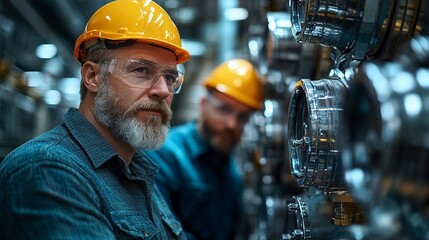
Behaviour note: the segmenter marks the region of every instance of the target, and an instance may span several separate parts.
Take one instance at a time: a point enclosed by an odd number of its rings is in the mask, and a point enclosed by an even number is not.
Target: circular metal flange
[[[344,186],[341,170],[340,149],[339,139],[342,108],[341,107],[342,101],[346,93],[346,86],[342,81],[335,79],[330,79],[312,80],[304,79],[299,81],[296,85],[289,104],[289,112],[288,129],[289,137],[288,142],[290,157],[290,165],[292,174],[296,182],[301,186],[313,186],[321,188],[335,187],[340,188]]]
[[[290,0],[292,23],[292,32],[296,40],[301,43],[310,43],[325,46],[330,46],[336,48],[342,52],[346,52],[352,48],[357,36],[362,19],[364,4],[365,1],[340,1],[318,0]]]

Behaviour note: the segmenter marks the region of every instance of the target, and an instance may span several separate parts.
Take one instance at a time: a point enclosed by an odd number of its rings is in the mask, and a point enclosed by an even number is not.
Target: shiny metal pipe
[[[265,53],[261,62],[266,65],[265,67],[269,70],[279,71],[288,76],[313,77],[311,73],[316,71],[318,61],[320,52],[319,46],[311,45],[304,45],[297,42],[294,37],[291,29],[292,25],[290,12],[268,12],[266,21],[265,42]]]
[[[279,72],[288,77],[313,78],[325,74],[332,66],[330,59],[325,57],[326,48],[309,44],[301,44],[296,41],[292,33],[291,27],[292,27],[290,12],[268,12],[262,26],[253,25],[250,27],[251,33],[248,43],[249,52],[251,61],[255,64],[263,75],[268,75],[272,72]]]
[[[293,24],[292,31],[298,42],[303,43],[310,43],[328,46],[332,46],[343,52],[351,49],[358,33],[359,26],[363,20],[362,18],[363,14],[366,1],[358,1],[354,0],[344,1],[322,0],[291,0],[290,4]]]
[[[285,73],[290,75],[296,73],[299,66],[302,45],[296,42],[292,34],[291,27],[292,26],[289,13],[285,12],[267,12],[267,26],[265,38],[265,58],[263,62],[267,65],[267,69],[274,70],[284,71]]]
[[[386,3],[386,0],[382,1],[384,5],[390,4],[385,10],[381,9],[378,12],[391,15],[390,22],[383,22],[383,25],[379,25],[376,29],[385,33],[385,39],[373,47],[367,54],[368,58],[373,59],[393,60],[397,54],[400,47],[408,42],[412,36],[419,35],[423,32],[416,29],[418,21],[423,21],[424,14],[428,16],[429,12],[424,12],[422,8],[426,1],[427,0],[397,0],[391,3]],[[386,11],[390,11],[390,13],[386,13]],[[423,24],[429,24],[429,22],[427,22]]]
[[[322,0],[291,0],[290,5],[292,17],[292,32],[299,43],[309,43],[332,47],[339,50],[342,53],[351,53],[354,60],[377,59],[392,59],[398,51],[399,46],[407,42],[412,36],[427,33],[427,21],[428,9],[426,1],[418,0],[368,0],[362,1],[352,0],[344,1]]]

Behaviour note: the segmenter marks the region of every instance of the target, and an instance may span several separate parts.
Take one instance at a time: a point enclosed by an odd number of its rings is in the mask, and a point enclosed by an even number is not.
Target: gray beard
[[[214,150],[220,155],[222,155],[227,156],[231,154],[234,149],[235,145],[229,146],[223,146],[215,141],[213,137],[213,132],[209,125],[204,122],[202,124],[202,129],[204,137],[210,148]]]
[[[147,124],[141,122],[135,118],[124,117],[121,119],[117,119],[118,121],[112,120],[109,127],[113,132],[117,136],[122,139],[135,149],[135,150],[140,149],[151,150],[159,148],[164,142],[167,136],[169,130],[169,126],[162,124],[161,126],[158,119],[154,117],[149,117]]]
[[[158,149],[164,142],[170,129],[171,111],[169,107],[164,102],[151,101],[139,102],[134,104],[127,110],[121,108],[116,99],[119,99],[114,89],[110,88],[108,83],[102,80],[102,83],[98,92],[95,98],[94,109],[94,114],[97,119],[111,130],[113,134],[127,143],[135,150],[141,149],[148,150]],[[137,110],[141,108],[148,107],[158,109],[162,107],[163,105],[164,119],[161,123],[158,117],[150,116],[147,117],[147,122],[143,123],[134,117]]]

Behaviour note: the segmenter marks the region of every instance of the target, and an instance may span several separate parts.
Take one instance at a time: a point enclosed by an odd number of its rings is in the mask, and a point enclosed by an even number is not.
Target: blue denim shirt
[[[0,239],[104,239],[185,239],[181,226],[169,209],[158,189],[154,184],[154,178],[159,168],[142,153],[137,153],[133,158],[129,167],[118,157],[117,153],[96,130],[94,126],[75,109],[70,109],[65,116],[64,123],[22,145],[7,156],[0,165]]]
[[[226,159],[218,159],[216,155],[200,137],[196,127],[196,122],[192,121],[186,124],[172,128],[166,141],[160,150],[147,152],[148,156],[160,166],[160,170],[157,176],[157,183],[167,202],[171,207],[172,211],[178,216],[189,239],[195,238],[200,240],[205,239],[228,240],[233,239],[234,233],[238,227],[242,209],[242,203],[241,199],[243,188],[243,182],[234,159],[230,156]]]

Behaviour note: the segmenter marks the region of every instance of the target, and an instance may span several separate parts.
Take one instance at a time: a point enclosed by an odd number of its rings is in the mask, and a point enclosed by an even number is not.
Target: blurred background
[[[191,60],[182,66],[185,71],[185,82],[181,92],[173,100],[173,125],[182,123],[197,116],[198,102],[201,92],[200,83],[205,75],[220,62],[237,57],[249,59],[263,76],[265,97],[263,109],[254,114],[245,128],[245,133],[236,153],[245,181],[245,221],[240,227],[240,239],[429,239],[429,2],[424,0],[158,0],[174,20],[181,34],[183,46],[191,52]],[[83,30],[87,21],[94,11],[109,1],[104,0],[0,0],[0,160],[9,152],[27,140],[61,122],[67,108],[79,106],[80,65],[73,58],[74,41]]]

